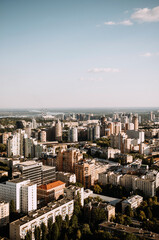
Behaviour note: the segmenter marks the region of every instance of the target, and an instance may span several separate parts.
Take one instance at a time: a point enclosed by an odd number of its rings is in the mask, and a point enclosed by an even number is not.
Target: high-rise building
[[[89,141],[93,141],[100,138],[100,126],[98,124],[94,125],[88,126],[87,131],[87,138]]]
[[[78,132],[77,127],[70,127],[68,131],[68,141],[71,142],[77,142],[78,140]]]
[[[22,175],[28,179],[30,179],[31,182],[37,184],[37,185],[41,185],[42,183],[42,163],[40,162],[31,161],[27,161],[25,162],[19,162],[21,163],[17,164],[17,168],[21,171]]]
[[[13,200],[15,204],[16,209],[17,210],[15,211],[28,213],[30,211],[37,209],[37,186],[36,184],[32,184],[29,179],[23,178],[20,178],[16,179],[10,180],[5,183],[1,183],[0,186],[0,200],[6,201],[10,201]]]
[[[81,150],[71,148],[70,149],[64,150],[59,151],[57,157],[57,170],[60,171],[75,173],[75,165],[79,160],[83,158],[83,154],[79,151]]]
[[[14,135],[10,136],[7,141],[7,156],[9,157],[16,156],[20,156],[21,151],[20,144],[21,138],[20,133],[16,133],[18,132],[14,133]]]
[[[62,140],[62,126],[60,121],[58,121],[55,125],[55,140],[60,141]]]
[[[76,163],[75,167],[75,171],[76,177],[77,182],[79,182],[86,188],[90,188],[93,184],[94,186],[95,174],[95,164],[85,160],[82,160],[77,163]]]
[[[42,184],[48,184],[56,180],[56,168],[52,166],[50,166],[42,165]]]
[[[46,131],[42,130],[40,133],[40,142],[46,142]]]
[[[137,131],[138,129],[138,117],[137,116],[133,116],[134,130]]]
[[[32,122],[32,129],[36,129],[37,128],[37,124],[35,119],[33,117]]]

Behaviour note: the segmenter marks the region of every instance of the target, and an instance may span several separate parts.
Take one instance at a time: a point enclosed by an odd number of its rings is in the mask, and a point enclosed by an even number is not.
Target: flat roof
[[[11,224],[20,225],[20,226],[25,224],[26,223],[31,221],[51,211],[52,210],[53,210],[69,202],[71,202],[75,200],[71,200],[63,198],[64,199],[58,200],[60,201],[52,202],[48,203],[48,205],[42,208],[31,212],[27,215],[15,221],[10,223]]]
[[[110,230],[114,230],[114,232],[116,231],[126,233],[124,232],[129,233],[131,233],[139,237],[142,237],[146,239],[157,240],[159,239],[159,234],[145,230],[144,230],[140,228],[131,227],[116,223],[110,222],[104,222],[98,225],[102,228],[104,228]]]
[[[97,197],[98,197],[104,201],[108,203],[109,203],[114,206],[123,199],[113,198],[108,196],[104,196],[99,194],[93,194],[95,193],[91,194],[90,193],[90,197],[96,198]]]

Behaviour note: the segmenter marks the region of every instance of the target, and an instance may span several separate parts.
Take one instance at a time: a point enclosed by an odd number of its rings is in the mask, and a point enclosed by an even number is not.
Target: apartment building
[[[64,191],[66,195],[66,198],[71,200],[72,199],[77,200],[79,198],[81,202],[81,206],[84,206],[84,188],[82,188],[78,187],[71,185],[67,187],[67,189],[66,187]]]
[[[59,151],[58,155],[57,156],[57,169],[58,171],[62,171],[66,172],[75,173],[75,165],[79,160],[83,158],[83,154],[78,149],[70,148],[71,149],[63,150]]]
[[[10,223],[10,239],[13,240],[18,240],[25,239],[25,237],[27,233],[27,231],[31,230],[32,234],[32,240],[34,240],[34,233],[35,227],[41,226],[42,221],[47,227],[48,221],[50,218],[54,224],[55,220],[56,216],[57,216],[61,215],[64,220],[66,215],[68,215],[70,219],[71,218],[74,208],[74,200],[63,199],[56,202],[52,202],[48,204],[48,205],[42,208],[32,212],[25,216],[15,221]]]
[[[10,180],[8,181],[0,184],[0,200],[9,202],[12,200],[14,201],[17,213],[18,212],[22,212],[26,213],[31,211],[37,209],[37,186],[36,184],[32,184],[29,179],[23,178],[19,178],[17,179]]]
[[[76,183],[76,175],[73,173],[60,172],[56,172],[56,180],[59,180],[66,183],[66,187],[67,186],[71,183]]]
[[[126,208],[126,207],[130,206],[131,209],[135,209],[140,206],[143,201],[143,197],[138,195],[133,195],[135,196],[132,196],[128,198],[123,201],[122,202],[122,212],[124,212]]]
[[[7,225],[8,222],[9,224],[9,202],[1,201],[0,202],[0,227]]]
[[[84,185],[85,188],[90,188],[93,184],[94,186],[95,178],[95,164],[89,160],[82,160],[77,163],[76,162],[75,170],[76,178],[77,182],[79,182]]]

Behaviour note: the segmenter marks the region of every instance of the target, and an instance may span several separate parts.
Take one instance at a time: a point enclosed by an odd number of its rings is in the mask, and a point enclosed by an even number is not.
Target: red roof
[[[59,180],[48,184],[46,184],[42,185],[38,187],[40,189],[49,190],[60,186],[65,184],[65,183]]]

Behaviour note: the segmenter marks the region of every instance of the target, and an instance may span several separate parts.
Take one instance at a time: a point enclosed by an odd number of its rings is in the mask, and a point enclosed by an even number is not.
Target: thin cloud
[[[119,72],[119,69],[115,68],[95,68],[91,69],[88,69],[88,72],[91,73],[99,73],[103,72],[107,73],[112,72],[112,73]]]
[[[129,20],[125,20],[119,23],[121,25],[129,26],[134,25],[132,24],[134,23]]]
[[[129,20],[123,20],[125,21],[117,22],[110,21],[103,23],[106,25],[110,25],[108,26],[115,25],[122,25],[129,26],[134,25],[132,24],[134,23]]]
[[[145,53],[140,55],[140,56],[145,57],[159,56],[159,53],[157,52],[155,53],[147,52]]]
[[[80,81],[87,82],[99,82],[103,81],[103,78],[91,78],[87,77],[87,78],[82,77],[81,76]]]
[[[153,54],[149,52],[139,55],[145,57],[149,57],[153,56]]]
[[[140,22],[159,22],[159,6],[153,8],[152,9],[146,8],[141,9],[141,8],[136,10],[131,16],[131,19],[136,20]]]
[[[107,21],[109,22],[104,22],[105,25],[116,25],[116,23],[112,21]]]

